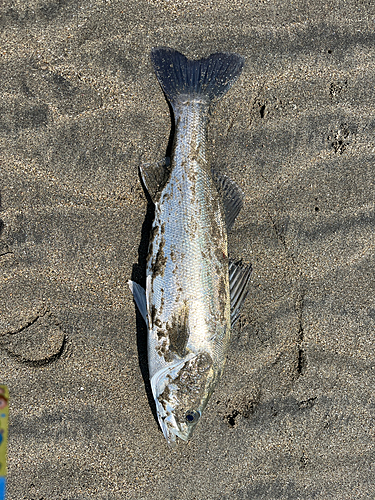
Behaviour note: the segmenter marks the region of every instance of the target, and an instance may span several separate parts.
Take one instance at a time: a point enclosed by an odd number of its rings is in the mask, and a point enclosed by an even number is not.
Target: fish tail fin
[[[242,70],[244,62],[244,58],[236,54],[224,53],[216,53],[211,55],[207,58],[198,60],[189,60],[184,55],[173,49],[165,47],[152,48],[151,57],[155,72],[160,84],[173,108],[180,102],[189,99],[194,99],[206,100],[208,103],[214,99],[218,99],[226,93],[239,76]]]

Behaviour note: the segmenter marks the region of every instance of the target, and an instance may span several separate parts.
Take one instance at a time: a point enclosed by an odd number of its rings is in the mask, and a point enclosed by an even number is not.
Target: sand
[[[0,5],[0,186],[1,192],[0,231],[0,383],[8,385],[11,397],[8,466],[8,500],[162,499],[171,500],[375,499],[375,442],[374,160],[375,8],[372,2],[211,1],[198,4],[191,1],[5,0]],[[164,158],[171,129],[169,108],[153,72],[149,56],[152,46],[172,46],[193,59],[218,51],[238,52],[247,59],[242,75],[230,92],[212,109],[209,133],[211,162],[238,183],[245,193],[244,207],[229,238],[230,255],[253,264],[252,285],[239,323],[235,328],[225,373],[190,442],[169,448],[154,418],[147,376],[145,329],[125,282],[131,277],[142,284],[147,240],[153,213],[138,179],[138,164]]]

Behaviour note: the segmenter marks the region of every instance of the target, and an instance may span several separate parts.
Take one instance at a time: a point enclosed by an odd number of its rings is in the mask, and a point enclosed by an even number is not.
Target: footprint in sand
[[[17,325],[15,320],[8,324],[8,328],[4,328],[0,332],[0,347],[4,350],[12,357],[25,364],[33,366],[43,366],[58,360],[65,351],[67,341],[65,333],[61,329],[59,324],[50,312],[44,309],[32,315]]]

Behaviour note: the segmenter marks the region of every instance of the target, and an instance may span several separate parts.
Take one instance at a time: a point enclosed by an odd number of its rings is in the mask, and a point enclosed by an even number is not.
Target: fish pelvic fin
[[[208,103],[214,99],[218,99],[226,93],[240,75],[244,64],[244,58],[236,54],[226,53],[215,53],[206,58],[198,60],[189,60],[186,56],[171,48],[161,47],[151,49],[151,58],[157,77],[162,88],[173,108],[181,102],[188,100],[197,99],[207,101]]]

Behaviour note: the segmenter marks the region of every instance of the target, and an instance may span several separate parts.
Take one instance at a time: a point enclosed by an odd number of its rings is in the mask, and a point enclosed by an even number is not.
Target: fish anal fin
[[[150,163],[145,163],[139,166],[139,170],[142,181],[152,201],[155,203],[157,196],[160,192],[164,186],[169,176],[170,170],[169,168],[170,164],[170,159],[167,157],[162,160],[158,162]]]
[[[240,312],[249,290],[249,284],[252,266],[243,264],[242,261],[234,261],[230,259],[229,262],[229,279],[230,291],[231,313],[231,322],[232,326],[235,324],[239,317]]]
[[[212,175],[218,191],[222,198],[224,207],[227,231],[228,232],[231,230],[238,215],[243,205],[244,194],[237,184],[224,174],[212,169]]]

